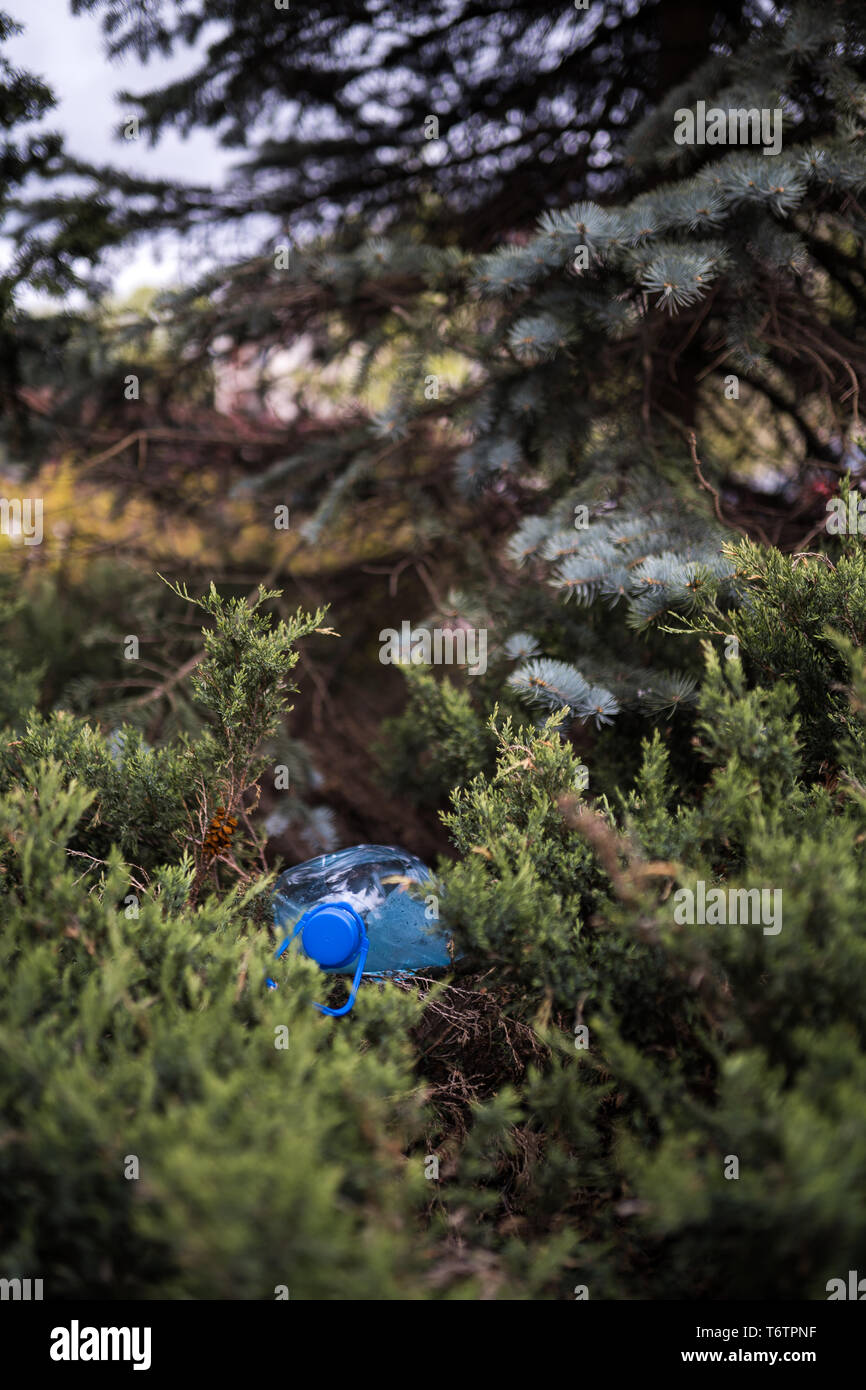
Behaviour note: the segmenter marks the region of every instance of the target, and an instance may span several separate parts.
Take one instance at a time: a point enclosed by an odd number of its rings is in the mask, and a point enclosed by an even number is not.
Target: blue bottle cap
[[[364,935],[364,924],[358,913],[348,903],[326,903],[315,906],[303,916],[301,928],[301,940],[304,952],[324,968],[335,969],[346,966],[358,955]]]

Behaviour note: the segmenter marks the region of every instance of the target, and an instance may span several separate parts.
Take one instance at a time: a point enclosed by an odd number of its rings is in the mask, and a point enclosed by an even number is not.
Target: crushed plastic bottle
[[[410,974],[422,969],[450,967],[455,956],[449,935],[435,919],[439,913],[431,910],[431,895],[410,887],[431,881],[430,870],[415,856],[395,846],[362,845],[314,858],[283,872],[276,881],[273,902],[275,924],[289,932],[275,954],[278,959],[291,947],[317,962],[325,973],[353,975],[348,1003],[336,1009],[316,1004],[320,1012],[333,1016],[345,1015],[352,1009],[362,976]]]

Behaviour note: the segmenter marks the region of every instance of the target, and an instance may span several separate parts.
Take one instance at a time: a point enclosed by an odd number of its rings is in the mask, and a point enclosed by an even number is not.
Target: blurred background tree
[[[573,708],[587,737],[604,746],[612,721],[681,716],[692,702],[696,672],[663,630],[669,610],[687,611],[700,585],[726,583],[720,544],[727,529],[803,549],[821,528],[826,498],[840,472],[859,469],[859,399],[864,379],[863,22],[856,4],[770,10],[759,5],[513,7],[292,9],[83,1],[72,8],[102,15],[112,55],[196,48],[192,73],[148,94],[123,93],[149,137],[206,126],[247,156],[225,188],[186,187],[63,158],[79,191],[28,194],[9,204],[21,237],[20,275],[90,289],[92,309],[31,315],[18,324],[19,408],[30,406],[33,465],[63,457],[87,488],[107,490],[121,525],[143,504],[160,518],[144,546],[174,548],[191,583],[214,574],[243,593],[257,576],[290,575],[296,601],[330,600],[351,635],[320,674],[336,729],[360,720],[358,753],[403,697],[397,674],[377,668],[375,685],[394,692],[361,712],[377,632],[408,617],[489,628],[492,670],[468,689],[481,712],[494,700]],[[260,255],[207,268],[194,282],[133,306],[107,304],[101,283],[103,251],[159,229],[219,226],[256,215],[268,221]],[[697,103],[780,112],[785,140],[780,155],[674,143],[675,112]],[[292,516],[288,532],[274,529],[278,508]]]
[[[252,206],[292,225],[308,219],[322,226],[351,215],[380,230],[425,206],[425,224],[474,248],[495,243],[511,228],[532,225],[538,210],[622,185],[626,176],[624,139],[636,120],[705,61],[712,44],[722,51],[767,17],[762,6],[733,0],[618,0],[588,7],[543,3],[447,3],[325,3],[314,7],[250,5],[241,0],[190,0],[137,4],[122,0],[73,0],[73,11],[102,13],[110,55],[165,53],[198,43],[198,61],[189,75],[156,90],[123,94],[151,139],[172,127],[184,132],[205,124],[243,155],[236,180],[224,190],[192,189],[172,216],[222,220],[248,216]],[[152,202],[150,216],[166,214]]]

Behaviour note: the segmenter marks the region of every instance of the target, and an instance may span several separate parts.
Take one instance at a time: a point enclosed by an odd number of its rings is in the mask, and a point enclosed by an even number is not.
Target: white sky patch
[[[52,89],[57,102],[38,127],[63,133],[68,152],[96,164],[109,164],[148,176],[221,186],[238,154],[220,148],[215,131],[195,131],[186,140],[168,130],[154,147],[144,136],[136,140],[117,139],[116,132],[122,121],[135,113],[116,100],[117,90],[148,91],[196,70],[204,44],[197,50],[179,46],[172,58],[156,55],[145,65],[132,55],[114,63],[107,60],[98,17],[86,14],[76,18],[69,13],[68,0],[7,0],[4,7],[25,29],[9,40],[4,50],[11,63],[41,78]],[[149,237],[105,259],[115,294],[124,298],[139,286],[166,286],[201,272],[207,264],[194,247],[182,244],[177,236]],[[20,301],[25,307],[57,303],[43,295],[21,292]],[[7,264],[12,250],[8,238],[0,239],[0,259]],[[210,233],[212,245],[222,247],[223,237]],[[236,235],[230,232],[226,248],[232,247]],[[23,126],[16,128],[13,138],[28,128]],[[39,188],[35,179],[27,191]]]

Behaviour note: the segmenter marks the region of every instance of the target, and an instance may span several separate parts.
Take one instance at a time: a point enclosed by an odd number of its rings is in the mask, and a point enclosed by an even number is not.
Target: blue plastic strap
[[[344,1005],[336,1009],[318,1004],[313,1005],[322,1013],[333,1017],[339,1017],[348,1014],[353,1007],[361,980],[370,944],[369,938],[365,931],[359,953],[359,959],[348,1000]]]
[[[291,934],[285,938],[275,953],[275,959],[279,959],[284,954],[291,942],[302,928],[304,920],[304,914],[299,920]],[[266,984],[269,989],[277,989],[277,983],[269,977],[266,977]]]
[[[295,926],[290,936],[286,937],[278,949],[275,954],[275,959],[280,958],[297,935],[304,925],[304,919],[307,914],[302,914]]]
[[[354,1004],[360,984],[370,945],[369,937],[364,929],[359,955],[358,963],[347,1002],[339,1008],[335,1009],[315,1003],[314,1007],[324,1014],[334,1017],[344,1016],[350,1012]],[[302,928],[306,914],[303,914],[290,935],[286,937],[275,954],[275,958],[281,957]],[[268,987],[276,988],[276,983],[268,979],[267,983]]]

